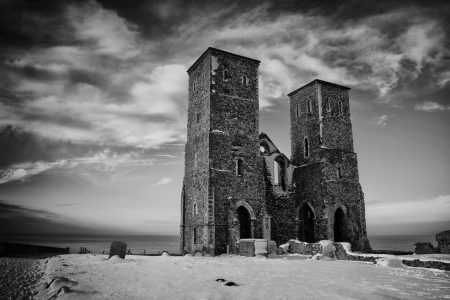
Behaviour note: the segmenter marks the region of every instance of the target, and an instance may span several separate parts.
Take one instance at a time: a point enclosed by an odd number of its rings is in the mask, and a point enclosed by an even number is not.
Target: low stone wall
[[[335,250],[335,255],[336,259],[341,260],[362,261],[376,263],[377,260],[387,256],[384,255],[371,254],[363,253],[365,254],[351,253],[349,244],[347,250],[343,243],[333,243]],[[298,254],[309,255],[313,256],[319,254],[323,252],[322,243],[308,243],[295,240],[288,241],[289,247],[279,247],[279,250],[285,253],[293,253]],[[412,260],[403,259],[402,262],[404,265],[412,267],[418,267],[439,269],[441,270],[450,271],[450,263],[443,262],[439,261],[422,261],[418,259],[410,259]]]
[[[44,246],[36,245],[32,245],[16,243],[6,242],[0,242],[0,257],[18,257],[39,256],[46,257],[54,255],[63,254],[69,254],[69,248],[61,248]]]
[[[443,262],[439,261],[422,261],[418,259],[413,259],[415,260],[402,260],[402,263],[407,266],[414,267],[430,268],[443,270],[448,271],[450,271],[450,264],[448,263]]]

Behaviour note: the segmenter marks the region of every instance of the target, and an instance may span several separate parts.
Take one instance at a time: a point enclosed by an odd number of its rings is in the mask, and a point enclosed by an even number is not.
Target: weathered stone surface
[[[254,240],[248,239],[250,240],[240,240],[238,246],[239,244],[239,255],[243,256],[247,256],[251,257],[255,255],[255,249]]]
[[[353,138],[350,114],[348,88],[318,80],[312,82],[288,95],[290,99],[292,163],[299,167],[294,170],[292,181],[296,186],[293,192],[293,198],[296,202],[298,226],[296,235],[301,240],[309,241],[311,237],[307,235],[306,231],[310,230],[314,241],[323,240],[345,241],[350,242],[355,250],[370,250],[367,237],[365,219],[364,197],[359,181],[357,156],[353,149]],[[307,221],[300,212],[306,207],[310,208],[314,218],[313,225],[305,231]],[[309,156],[305,153],[306,138],[308,142]],[[311,103],[311,111],[307,110],[308,102]],[[342,213],[342,219],[336,216],[337,212]]]
[[[268,242],[268,252],[269,254],[273,253],[277,253],[277,245],[275,241],[271,240],[269,241]]]
[[[430,254],[438,252],[436,250],[431,243],[427,242],[419,242],[414,244],[415,246],[415,251],[413,251],[417,254]]]
[[[349,241],[356,250],[370,250],[370,245],[366,233],[364,197],[359,181],[357,158],[353,148],[353,138],[349,104],[348,88],[318,80],[312,82],[288,95],[290,99],[292,161],[282,154],[266,134],[258,134],[259,121],[258,74],[259,61],[210,47],[189,69],[189,88],[187,138],[185,153],[185,172],[181,201],[181,253],[194,253],[198,251],[215,255],[228,252],[237,253],[241,251],[240,239],[246,238],[274,240],[278,245],[294,237],[312,243],[320,240]],[[316,252],[315,245],[293,245],[311,253]],[[305,137],[309,142],[309,155],[304,155]],[[242,208],[248,213],[243,215]]]
[[[127,245],[125,242],[117,241],[113,241],[111,244],[109,255],[109,258],[116,255],[123,259],[125,258],[126,253],[127,249]]]
[[[213,48],[209,48],[188,71],[189,79],[188,129],[185,159],[185,174],[182,201],[181,232],[182,252],[206,251],[215,254],[227,253],[227,245],[232,253],[238,253],[240,245],[236,242],[241,238],[263,238],[262,221],[264,210],[264,191],[261,168],[258,155],[258,128],[259,124],[258,83],[258,61]],[[243,205],[251,217],[247,221],[249,236],[241,237],[237,209]],[[237,168],[238,161],[242,161],[238,172]],[[245,84],[241,79],[246,77]],[[197,209],[194,213],[194,204]]]
[[[448,271],[450,271],[450,264],[448,263],[443,262],[439,261],[422,261],[418,259],[414,259],[416,260],[402,260],[402,263],[407,266],[413,267],[430,268],[443,270]]]
[[[438,243],[438,247],[437,247],[439,252],[442,253],[446,254],[450,254],[450,230],[446,231],[444,231],[436,235],[436,239]]]

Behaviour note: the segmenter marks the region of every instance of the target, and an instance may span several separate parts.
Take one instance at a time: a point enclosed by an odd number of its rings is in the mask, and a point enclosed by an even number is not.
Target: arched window
[[[194,202],[193,207],[193,215],[196,216],[197,216],[198,212],[198,207],[196,202]]]
[[[337,177],[340,178],[338,179],[343,178],[342,169],[340,166],[337,168]]]
[[[305,137],[304,140],[304,157],[309,157],[310,152],[309,141],[307,137]]]
[[[241,84],[245,86],[248,86],[249,84],[249,80],[247,76],[246,75],[242,75],[241,78]]]
[[[236,175],[238,176],[242,176],[243,174],[243,161],[240,157],[238,160],[237,158],[236,165]]]
[[[274,181],[274,185],[280,185],[284,191],[286,188],[286,162],[282,156],[277,156],[274,161],[274,178],[273,176]]]
[[[338,111],[340,116],[344,115],[343,114],[343,104],[341,100],[339,100],[338,105]]]
[[[307,112],[310,113],[312,112],[312,105],[311,100],[307,100],[306,105]]]
[[[226,68],[223,72],[223,82],[228,82],[229,78],[230,80],[229,72]]]
[[[275,160],[274,159],[273,170],[273,179],[274,185],[279,185],[280,183],[280,167],[279,163]]]

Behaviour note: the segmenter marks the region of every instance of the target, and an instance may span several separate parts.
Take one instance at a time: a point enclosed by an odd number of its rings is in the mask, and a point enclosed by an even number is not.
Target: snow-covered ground
[[[40,291],[35,299],[48,299],[53,295],[57,295],[52,299],[421,299],[450,298],[450,273],[442,271],[407,267],[400,264],[386,264],[382,266],[369,263],[333,260],[310,260],[309,256],[299,255],[286,256],[271,259],[235,256],[208,257],[128,256],[124,260],[114,257],[108,261],[107,255],[64,255],[54,257],[48,260],[44,280],[51,283],[48,288]],[[238,286],[226,286],[229,281],[236,283]]]

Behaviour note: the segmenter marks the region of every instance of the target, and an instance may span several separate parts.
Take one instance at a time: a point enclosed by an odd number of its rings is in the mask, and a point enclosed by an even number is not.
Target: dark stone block
[[[120,258],[124,259],[126,254],[127,249],[127,245],[125,242],[117,241],[113,241],[110,248],[109,258],[110,258],[115,255],[119,256]]]
[[[436,235],[436,239],[438,243],[438,247],[437,247],[440,253],[449,254],[450,254],[450,230],[446,231],[444,231]]]
[[[436,250],[431,243],[427,242],[419,242],[415,244],[415,253],[418,254],[431,254],[436,253]]]

